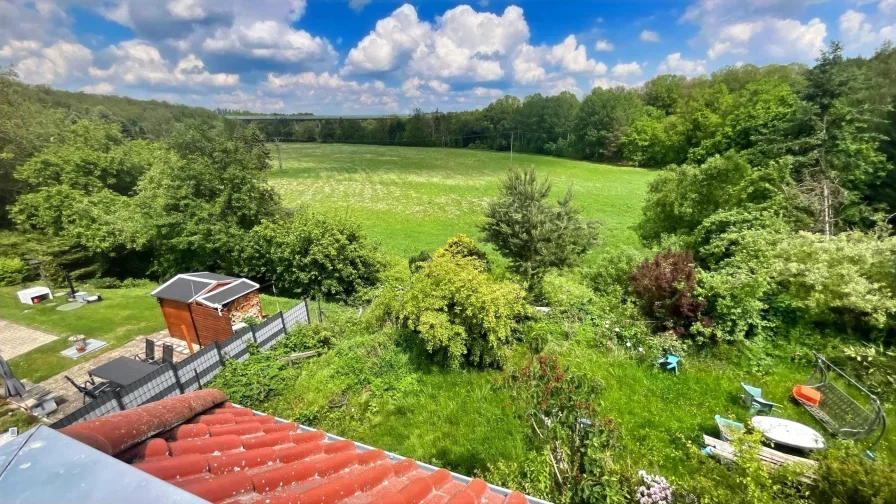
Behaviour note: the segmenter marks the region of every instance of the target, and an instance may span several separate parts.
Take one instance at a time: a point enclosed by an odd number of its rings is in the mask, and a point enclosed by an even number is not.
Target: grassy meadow
[[[610,166],[543,156],[514,154],[512,166],[509,153],[455,149],[307,143],[280,144],[283,171],[277,167],[275,147],[270,146],[275,158],[269,177],[288,207],[307,204],[324,213],[332,215],[348,214],[360,222],[367,233],[381,244],[385,252],[394,256],[407,257],[423,250],[434,250],[455,234],[464,233],[475,238],[488,199],[496,196],[500,179],[507,168],[534,166],[539,176],[550,176],[556,198],[561,198],[569,185],[573,185],[576,203],[587,218],[601,221],[601,242],[608,247],[638,246],[638,240],[631,228],[638,220],[648,184],[655,174],[651,170]]]

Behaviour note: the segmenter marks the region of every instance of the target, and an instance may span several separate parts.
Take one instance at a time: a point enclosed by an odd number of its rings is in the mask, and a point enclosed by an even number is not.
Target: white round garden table
[[[754,416],[751,421],[754,428],[763,434],[765,438],[777,444],[803,450],[821,450],[825,448],[825,440],[817,431],[803,424],[782,418],[763,416]]]

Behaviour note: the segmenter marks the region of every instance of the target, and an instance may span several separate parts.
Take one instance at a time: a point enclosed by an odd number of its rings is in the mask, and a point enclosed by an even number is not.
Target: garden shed
[[[151,295],[157,298],[170,335],[188,342],[205,346],[215,341],[222,341],[234,335],[234,326],[240,324],[247,317],[259,319],[263,317],[258,290],[260,285],[247,279],[206,272],[180,274],[169,280],[153,291]]]

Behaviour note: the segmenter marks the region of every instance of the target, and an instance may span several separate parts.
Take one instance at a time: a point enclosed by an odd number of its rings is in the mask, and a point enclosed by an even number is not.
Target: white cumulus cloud
[[[555,65],[559,65],[564,72],[572,74],[590,73],[598,75],[602,75],[607,72],[607,68],[605,64],[596,61],[587,57],[586,47],[582,44],[578,44],[575,35],[570,35],[562,42],[552,47],[550,51],[547,55],[547,61]]]
[[[541,65],[544,57],[544,49],[535,47],[528,44],[523,44],[518,48],[512,64],[514,80],[518,83],[526,85],[536,83],[544,80],[546,76],[545,68]]]
[[[134,39],[111,46],[100,54],[101,59],[111,63],[105,68],[91,66],[88,73],[91,77],[108,82],[120,82],[130,85],[146,84],[157,86],[219,87],[232,87],[238,85],[240,80],[239,75],[226,73],[212,73],[207,70],[202,60],[193,54],[189,54],[172,67],[162,56],[156,47],[144,41]]]
[[[643,74],[640,64],[636,62],[631,62],[629,63],[621,63],[617,64],[612,68],[611,73],[613,76],[625,79],[626,78],[635,77]]]
[[[387,17],[377,22],[375,29],[355,46],[347,56],[343,73],[354,74],[391,72],[400,69],[410,74],[426,78],[451,79],[465,79],[475,81],[488,81],[500,79],[505,75],[504,64],[529,37],[528,26],[519,7],[510,6],[500,15],[484,12],[476,12],[471,6],[463,5],[449,10],[437,17],[434,25],[420,20],[413,5],[404,4]]]
[[[705,46],[708,59],[715,60],[727,55],[750,54],[760,61],[770,59],[781,62],[800,61],[811,61],[825,47],[828,26],[817,17],[803,23],[799,18],[807,7],[819,0],[697,0],[689,6],[680,20],[699,26],[699,33],[693,43]]]
[[[294,29],[288,25],[273,21],[258,21],[248,24],[218,30],[202,43],[202,49],[210,53],[242,55],[254,58],[293,63],[332,62],[336,57],[336,51],[328,41],[320,37],[313,36],[306,31]]]
[[[669,54],[658,66],[658,74],[677,74],[692,77],[703,74],[707,72],[705,60],[690,60],[682,58],[680,53]]]
[[[78,43],[66,41],[59,41],[49,46],[45,47],[39,42],[32,40],[11,41],[0,48],[0,60],[11,64],[24,82],[34,84],[59,84],[74,76],[83,76],[86,68],[90,66],[93,59],[93,54],[90,49]]]
[[[600,78],[594,79],[590,81],[590,87],[592,88],[610,89],[622,86],[623,88],[627,85],[623,82],[604,77]]]
[[[896,24],[877,27],[874,26],[866,14],[851,9],[839,17],[839,29],[842,40],[848,48],[869,48],[873,46],[879,45],[886,40],[892,40],[896,35]],[[882,10],[887,8],[882,1],[880,5]],[[892,0],[895,5],[896,0]]]

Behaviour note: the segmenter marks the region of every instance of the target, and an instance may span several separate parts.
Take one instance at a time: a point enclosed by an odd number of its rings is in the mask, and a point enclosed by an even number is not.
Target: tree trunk
[[[832,234],[832,211],[830,191],[827,179],[823,179],[823,193],[822,212],[824,228],[824,233],[826,238],[830,238]]]

